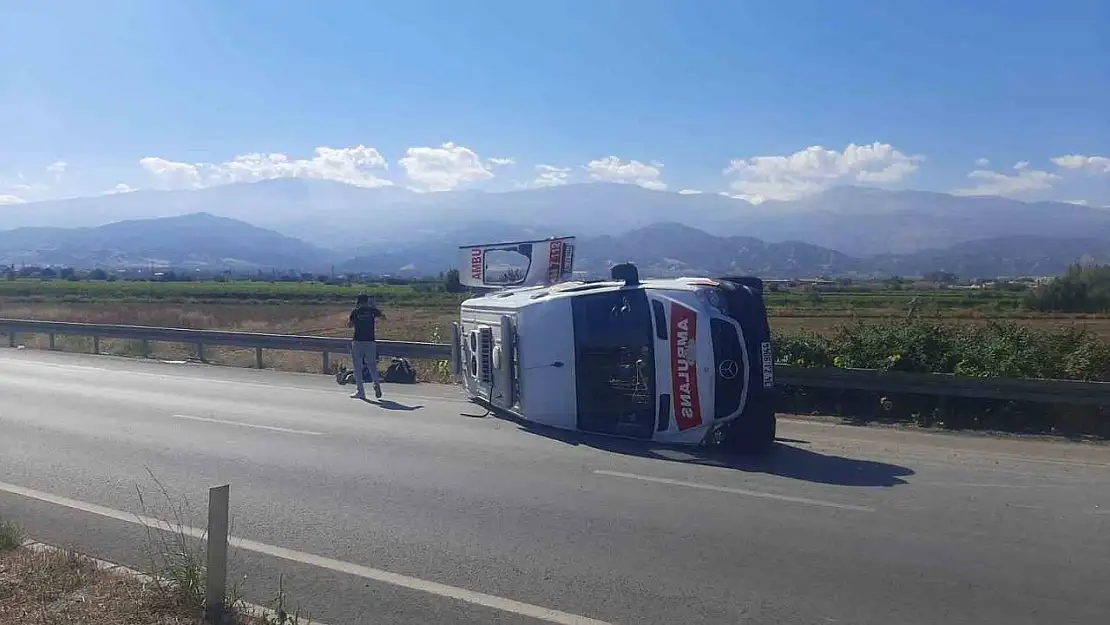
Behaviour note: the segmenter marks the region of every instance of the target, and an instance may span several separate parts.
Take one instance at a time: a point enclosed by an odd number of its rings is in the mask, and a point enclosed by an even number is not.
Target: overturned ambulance
[[[461,247],[460,280],[467,286],[492,290],[463,302],[453,334],[453,368],[471,400],[527,421],[562,429],[676,444],[724,444],[750,452],[766,451],[773,444],[776,429],[773,357],[761,279],[749,277],[641,279],[631,263],[613,266],[609,281],[573,281],[574,237]],[[492,256],[506,251],[521,255],[528,266],[507,271],[490,262]]]

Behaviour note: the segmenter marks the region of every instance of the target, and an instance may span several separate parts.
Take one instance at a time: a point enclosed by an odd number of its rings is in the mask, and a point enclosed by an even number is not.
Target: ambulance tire
[[[739,420],[730,424],[729,428],[725,435],[725,444],[727,448],[743,454],[760,455],[768,453],[773,449],[777,431],[777,418],[773,411],[769,413],[748,421]]]

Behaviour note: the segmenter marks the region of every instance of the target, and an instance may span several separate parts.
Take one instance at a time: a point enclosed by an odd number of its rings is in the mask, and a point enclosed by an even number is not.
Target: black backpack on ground
[[[382,376],[382,381],[390,383],[414,384],[418,381],[415,369],[407,359],[401,358],[393,358],[390,364]]]
[[[418,381],[415,369],[407,359],[401,358],[393,358],[389,366],[382,375],[382,381],[391,383],[414,384]],[[341,364],[335,367],[337,384],[343,385],[355,383],[354,372]],[[364,367],[363,374],[363,380],[369,383],[372,379],[369,367]]]

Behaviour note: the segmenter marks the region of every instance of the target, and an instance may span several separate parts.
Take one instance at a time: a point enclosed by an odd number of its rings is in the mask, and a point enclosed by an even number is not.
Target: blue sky
[[[285,2],[198,0],[0,1],[0,202],[31,201],[138,188],[184,188],[278,176],[324,177],[368,186],[391,183],[422,190],[503,189],[594,180],[634,183],[652,188],[726,193],[755,200],[798,198],[835,184],[862,184],[1110,204],[1110,3],[1104,0],[1008,1],[657,0]]]

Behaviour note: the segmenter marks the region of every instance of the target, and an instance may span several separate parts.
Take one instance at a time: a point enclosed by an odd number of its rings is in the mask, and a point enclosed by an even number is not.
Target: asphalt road
[[[280,573],[290,597],[324,623],[656,623],[1041,624],[1110,623],[1110,446],[948,435],[784,421],[775,453],[757,461],[533,430],[511,421],[463,416],[483,413],[446,386],[386,387],[386,402],[358,402],[327,377],[0,349],[0,513],[19,522],[36,538],[135,566],[146,565],[147,530],[128,517],[137,513],[169,520],[187,499],[181,522],[203,529],[207,487],[231,483],[233,535],[246,541],[232,551],[234,572],[250,600],[261,603],[274,595]]]

